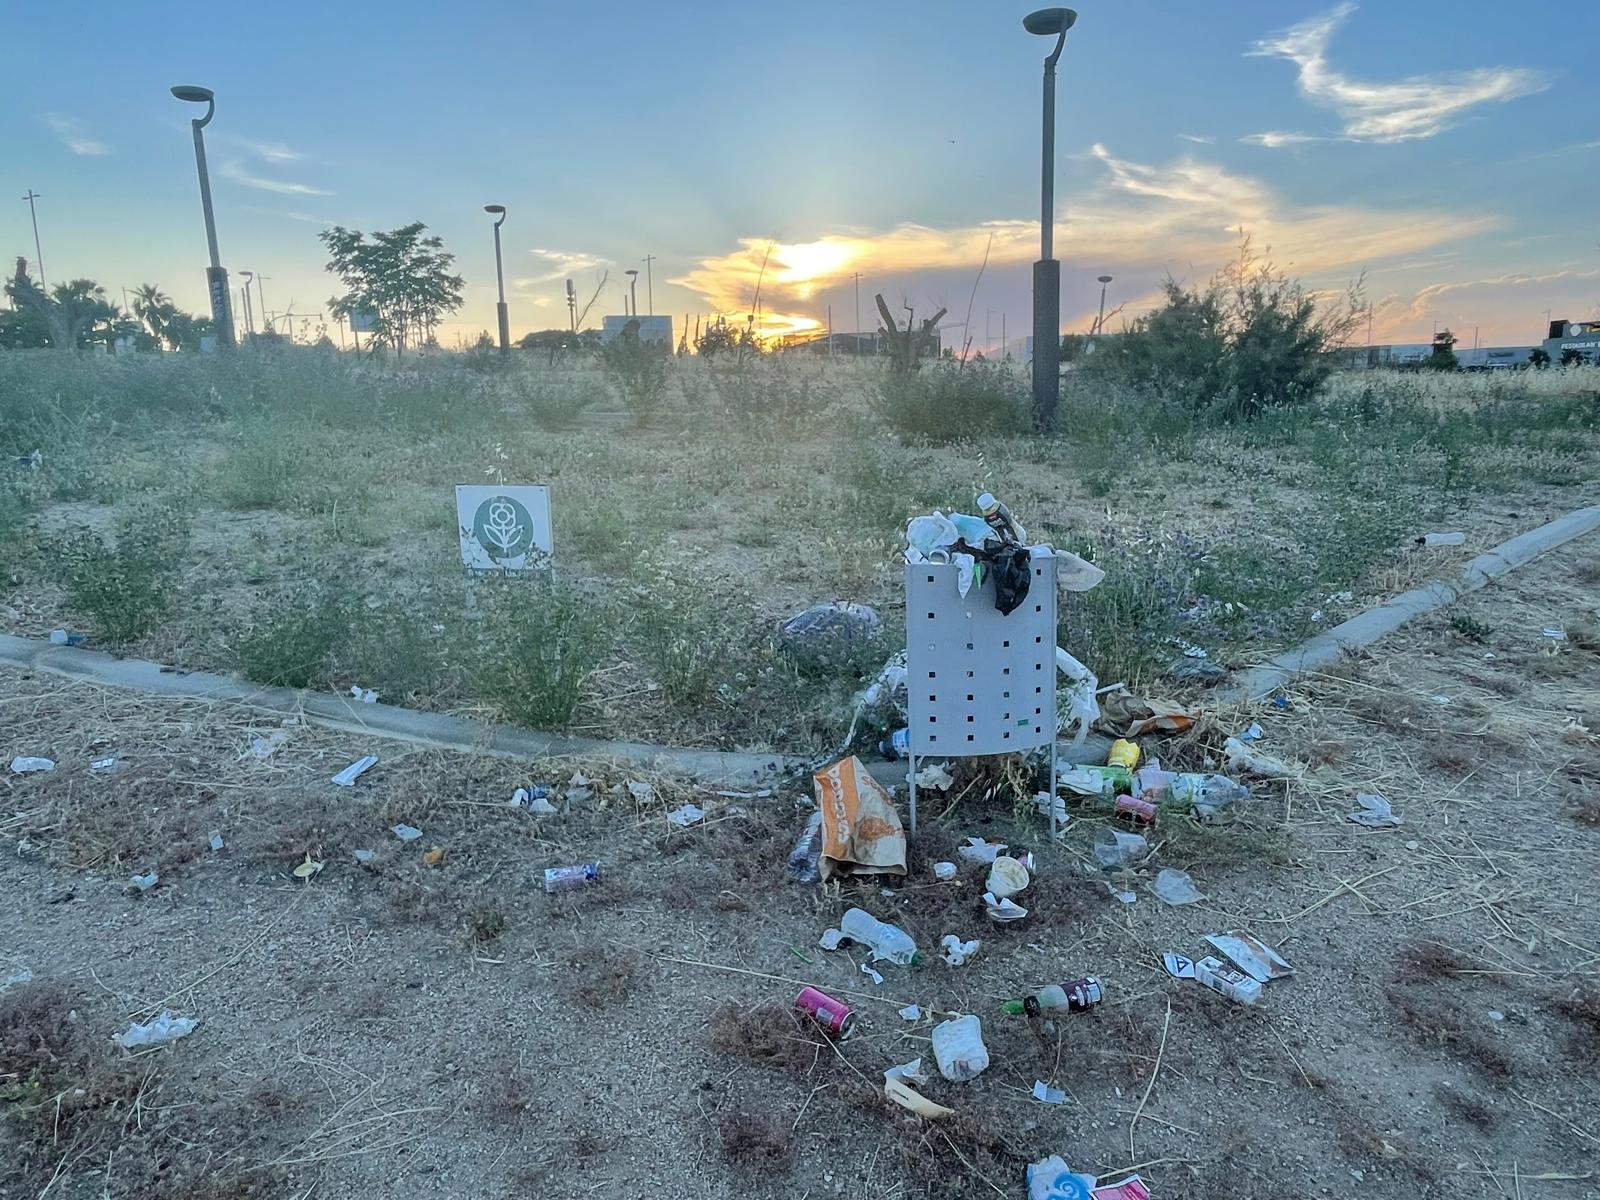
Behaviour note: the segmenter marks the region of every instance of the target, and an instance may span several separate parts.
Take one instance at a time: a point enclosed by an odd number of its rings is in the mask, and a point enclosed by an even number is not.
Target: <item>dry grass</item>
[[[642,971],[642,962],[639,956],[631,951],[608,946],[583,948],[569,954],[565,961],[569,976],[569,993],[573,1001],[590,1010],[605,1010],[624,1004],[632,997],[640,982]]]
[[[819,1040],[823,1035],[816,1027],[803,1025],[796,1011],[775,1005],[764,1005],[746,1010],[730,1003],[715,1011],[709,1021],[710,1043],[714,1051],[731,1058],[746,1060],[760,1066],[802,1074],[811,1071],[817,1064],[825,1051]]]
[[[740,1166],[753,1169],[772,1168],[787,1163],[794,1151],[794,1137],[791,1131],[768,1114],[736,1113],[722,1116],[718,1122],[721,1151],[725,1159]]]

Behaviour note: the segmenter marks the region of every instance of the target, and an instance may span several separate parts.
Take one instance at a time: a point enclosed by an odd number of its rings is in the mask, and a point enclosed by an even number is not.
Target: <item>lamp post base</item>
[[[510,348],[509,337],[508,309],[506,303],[502,301],[497,304],[499,343],[499,348],[502,353],[508,353]]]
[[[213,331],[218,348],[230,348],[235,345],[227,270],[221,267],[208,267],[207,272],[207,281],[213,324]]]
[[[1060,264],[1058,260],[1044,259],[1035,262],[1033,269],[1033,344],[1032,377],[1035,425],[1041,432],[1053,432],[1056,427],[1060,384],[1059,372],[1060,356],[1059,314],[1060,310]]]

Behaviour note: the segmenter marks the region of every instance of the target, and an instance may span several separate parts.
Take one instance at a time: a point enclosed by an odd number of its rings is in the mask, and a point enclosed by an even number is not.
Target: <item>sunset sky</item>
[[[744,315],[770,244],[761,305],[769,332],[832,319],[837,331],[856,327],[852,273],[861,272],[861,326],[872,327],[872,292],[926,315],[947,304],[946,341],[957,343],[984,248],[990,257],[971,309],[974,347],[1026,332],[1038,228],[1040,63],[1049,43],[1020,28],[1027,5],[888,1],[797,6],[507,3],[265,4],[42,5],[3,0],[9,45],[0,251],[35,258],[24,191],[36,190],[47,280],[92,276],[111,292],[156,281],[185,308],[203,310],[205,251],[186,106],[167,94],[176,82],[214,87],[219,108],[206,132],[224,266],[264,273],[267,309],[317,314],[337,289],[315,233],[331,223],[369,230],[420,220],[445,239],[467,281],[467,304],[442,334],[447,344],[494,327],[494,247],[485,202],[506,204],[505,255],[512,333],[567,324],[562,281],[571,276],[585,300],[608,268],[611,282],[590,316],[620,312],[624,270],[653,262],[655,313]],[[1427,341],[1436,322],[1486,344],[1526,344],[1542,338],[1545,315],[1592,316],[1600,304],[1600,86],[1591,13],[1572,5],[1568,38],[1557,5],[1522,9],[1475,0],[1350,4],[1247,0],[1219,5],[1084,0],[1060,65],[1056,251],[1063,264],[1063,330],[1086,328],[1105,272],[1123,320],[1148,305],[1166,274],[1200,281],[1228,257],[1241,226],[1282,265],[1316,287],[1337,288],[1365,269],[1377,341]]]

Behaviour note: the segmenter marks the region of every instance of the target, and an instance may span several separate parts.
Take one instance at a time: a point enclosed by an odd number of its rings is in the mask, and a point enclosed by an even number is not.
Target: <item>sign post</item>
[[[516,573],[550,568],[553,554],[548,487],[537,485],[459,485],[455,488],[462,562],[469,571]]]

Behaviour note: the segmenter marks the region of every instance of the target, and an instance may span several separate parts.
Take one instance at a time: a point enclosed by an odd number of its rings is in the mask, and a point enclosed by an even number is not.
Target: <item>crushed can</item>
[[[799,993],[794,1002],[794,1007],[804,1012],[825,1029],[843,1038],[848,1037],[854,1029],[856,1018],[855,1013],[847,1005],[808,985]]]
[[[1114,807],[1114,816],[1127,816],[1139,824],[1152,825],[1156,822],[1157,806],[1153,802],[1129,795],[1117,796]]]
[[[1111,746],[1107,756],[1107,765],[1124,769],[1131,772],[1137,767],[1141,758],[1141,750],[1137,744],[1127,739],[1117,739]]]

